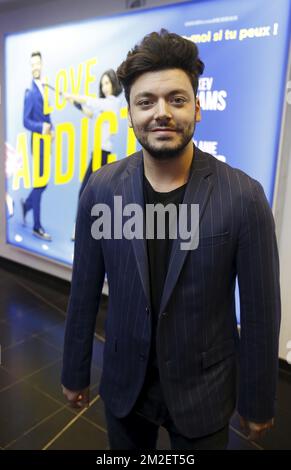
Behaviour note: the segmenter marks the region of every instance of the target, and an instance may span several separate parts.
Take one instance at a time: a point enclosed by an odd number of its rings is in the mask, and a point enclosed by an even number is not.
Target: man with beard
[[[128,104],[129,121],[143,149],[128,158],[104,167],[91,177],[80,201],[77,225],[74,267],[65,338],[62,380],[63,392],[72,405],[81,407],[89,403],[90,368],[95,320],[106,269],[109,286],[109,303],[100,394],[105,404],[110,449],[156,449],[159,426],[165,427],[169,433],[172,449],[223,449],[227,448],[229,420],[236,406],[251,440],[257,438],[273,425],[277,374],[280,303],[278,255],[272,214],[260,184],[241,171],[234,169],[195,147],[192,140],[196,124],[201,118],[197,96],[198,80],[204,67],[195,44],[175,34],[163,30],[148,35],[128,53],[127,58],[118,68],[117,75],[123,86]],[[128,215],[134,206],[150,204],[170,210],[163,237],[159,236],[159,220],[155,218],[153,236],[147,237],[99,236],[91,232],[92,215],[99,215],[92,207],[97,203],[112,209],[114,196],[121,196]],[[182,211],[182,206],[190,207],[195,204],[199,205],[199,245],[194,249],[182,250],[179,235],[174,239],[169,220],[171,210]],[[239,337],[236,320],[234,291],[237,276],[240,288],[241,332]],[[121,214],[114,214],[110,219],[115,229]],[[179,227],[187,226],[188,218],[179,217]],[[238,375],[238,395],[235,389]]]
[[[51,121],[50,114],[44,114],[44,92],[43,85],[41,81],[42,63],[42,57],[40,52],[36,51],[31,54],[31,67],[33,79],[31,89],[27,89],[25,93],[23,119],[23,123],[25,128],[31,131],[31,141],[32,157],[36,159],[36,154],[39,153],[39,173],[41,177],[44,172],[44,142],[42,138],[39,141],[39,147],[37,150],[33,137],[35,133],[43,135],[49,135],[53,137],[52,125]],[[41,198],[46,186],[33,188],[26,200],[21,200],[23,220],[23,224],[26,225],[26,215],[31,209],[33,212],[33,235],[45,241],[51,241],[51,236],[46,232],[41,223]]]

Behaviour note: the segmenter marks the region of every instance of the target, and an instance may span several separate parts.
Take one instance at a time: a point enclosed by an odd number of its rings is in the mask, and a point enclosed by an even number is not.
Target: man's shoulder
[[[131,170],[137,167],[141,163],[142,159],[141,152],[137,152],[129,156],[122,159],[103,166],[91,175],[89,182],[91,186],[91,190],[95,188],[99,190],[101,185],[105,189],[113,189],[129,174]]]
[[[26,88],[25,91],[25,98],[28,98],[32,96],[33,94],[33,89],[31,88]]]
[[[203,152],[199,149],[200,156],[208,160],[208,164],[212,169],[214,173],[218,178],[220,184],[233,190],[237,189],[239,191],[246,193],[251,193],[262,185],[255,179],[242,170],[238,168],[232,166],[226,162],[222,161],[218,159],[214,156],[210,154]]]
[[[37,86],[34,81],[31,84],[30,89],[28,86],[25,90],[25,98],[33,98],[37,97],[37,93],[38,89]]]
[[[207,162],[207,166],[211,168],[214,179],[214,187],[222,197],[232,201],[232,206],[235,210],[241,208],[247,208],[251,204],[257,204],[259,207],[270,208],[270,206],[261,183],[240,169],[233,167],[227,163],[219,160],[215,157],[199,150],[200,158],[204,158]]]

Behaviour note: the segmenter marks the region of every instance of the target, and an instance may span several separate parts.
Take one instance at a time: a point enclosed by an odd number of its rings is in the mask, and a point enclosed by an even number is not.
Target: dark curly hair
[[[187,74],[191,82],[195,96],[197,92],[199,76],[204,72],[204,63],[200,60],[198,49],[196,44],[174,33],[171,33],[164,29],[159,32],[153,32],[145,36],[140,43],[135,46],[127,55],[126,60],[121,63],[117,70],[117,76],[124,89],[126,99],[129,104],[130,89],[133,83],[139,76],[147,72],[176,68],[181,69]]]

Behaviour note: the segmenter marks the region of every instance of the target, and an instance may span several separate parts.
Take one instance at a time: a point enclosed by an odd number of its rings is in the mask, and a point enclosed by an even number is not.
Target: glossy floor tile
[[[0,377],[0,449],[48,449],[77,449],[104,450],[108,448],[104,407],[98,391],[102,370],[104,342],[104,326],[108,304],[108,297],[102,297],[97,319],[92,361],[91,406],[82,413],[69,407],[63,396],[60,383],[65,316],[69,293],[69,283],[55,279],[47,275],[30,270],[29,274],[26,268],[4,262],[0,260],[0,334],[1,354]],[[287,371],[280,371],[277,405],[276,426],[259,442],[249,442],[239,426],[239,420],[236,414],[232,417],[229,438],[229,450],[291,449],[291,374]],[[158,449],[170,449],[169,437],[165,429],[161,428],[159,434]]]
[[[42,420],[50,415],[58,409],[60,405],[47,396],[41,393],[25,382],[20,382],[0,392],[0,404],[1,408],[0,419],[0,446],[4,447],[14,440],[18,438]]]
[[[9,444],[5,449],[12,450],[38,450],[44,447],[71,421],[73,416],[71,412],[66,409],[61,408],[56,411],[37,423],[37,424],[30,429],[27,430],[16,439]]]
[[[9,373],[1,366],[0,367],[0,391],[5,388],[16,382],[18,379],[14,376],[13,376]],[[0,406],[1,408],[1,404],[0,402]]]
[[[50,445],[48,449],[51,450],[104,450],[108,448],[107,434],[99,429],[95,426],[87,421],[81,418],[75,422]]]
[[[22,342],[17,345],[3,350],[2,355],[2,365],[6,371],[19,378],[27,376],[39,371],[45,367],[61,358],[61,354],[59,350],[38,338],[31,338]]]

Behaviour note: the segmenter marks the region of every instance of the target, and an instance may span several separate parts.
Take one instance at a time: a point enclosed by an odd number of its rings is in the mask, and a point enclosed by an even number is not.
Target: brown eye
[[[152,103],[148,100],[143,100],[137,103],[139,107],[140,106],[145,107],[150,105]]]
[[[185,103],[186,102],[185,98],[181,97],[174,97],[172,100],[173,103],[179,105],[181,105]]]

